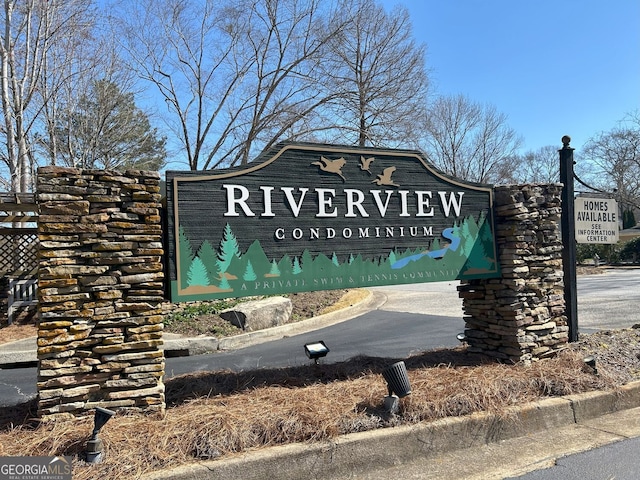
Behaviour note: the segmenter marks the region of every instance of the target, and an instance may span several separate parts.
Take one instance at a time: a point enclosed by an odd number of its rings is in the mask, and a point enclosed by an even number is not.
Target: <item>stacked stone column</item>
[[[42,418],[81,414],[97,406],[113,409],[140,412],[163,412],[165,407],[163,378],[164,372],[164,354],[162,350],[162,303],[164,299],[163,254],[159,178],[156,172],[130,171],[124,172],[54,167],[43,167],[38,170],[37,197],[40,209],[38,232],[40,241],[38,347],[38,411]]]
[[[495,205],[496,240],[502,278],[486,280],[473,280],[463,283],[459,288],[459,294],[462,299],[466,325],[465,334],[470,351],[480,352],[506,361],[517,362],[528,362],[554,354],[568,342],[568,329],[565,311],[562,259],[562,244],[560,232],[561,198],[562,184],[544,185],[514,185],[495,187]]]

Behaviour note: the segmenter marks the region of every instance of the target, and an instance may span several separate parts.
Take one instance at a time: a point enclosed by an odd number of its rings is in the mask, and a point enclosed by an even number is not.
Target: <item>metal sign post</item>
[[[569,342],[576,342],[578,338],[577,293],[575,218],[574,187],[574,164],[573,153],[574,149],[569,146],[570,136],[562,136],[563,148],[559,150],[560,170],[560,181],[564,186],[561,198],[562,203],[561,222],[561,230],[563,245],[564,295],[565,299],[565,307],[569,329]]]

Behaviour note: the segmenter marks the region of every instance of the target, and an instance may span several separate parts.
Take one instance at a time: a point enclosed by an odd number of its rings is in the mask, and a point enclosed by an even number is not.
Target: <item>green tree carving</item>
[[[491,228],[490,220],[485,216],[482,213],[478,221],[480,226],[478,236],[480,245],[482,249],[482,259],[488,263],[490,269],[492,267],[496,260],[494,253],[494,237]]]
[[[295,275],[302,273],[302,269],[300,265],[300,261],[299,261],[298,257],[295,257],[293,263],[292,274]]]
[[[290,257],[290,256],[285,254],[278,263],[278,268],[281,273],[281,276],[287,277],[288,275],[292,274],[292,261]]]
[[[314,262],[313,263],[313,258],[309,250],[304,250],[301,257],[299,264],[298,264],[301,270],[305,270],[309,271],[311,268]]]
[[[262,247],[259,241],[255,240],[243,254],[243,258],[251,261],[253,269],[257,277],[263,277],[266,272],[271,268],[271,264]]]
[[[241,256],[237,240],[232,231],[231,226],[227,223],[224,228],[223,237],[220,243],[219,253],[217,263],[219,272],[222,276],[226,272],[234,257],[240,258]]]
[[[182,226],[179,227],[178,244],[178,248],[179,256],[177,268],[179,269],[180,279],[180,283],[179,288],[186,288],[187,284],[188,275],[194,256],[191,244]]]
[[[210,285],[214,284],[217,279],[218,275],[218,271],[217,253],[214,249],[209,241],[205,240],[201,245],[197,253],[197,257],[200,258],[206,269],[209,280]]]
[[[461,240],[461,245],[459,249],[460,254],[467,258],[471,256],[471,253],[474,247],[474,243],[477,233],[477,231],[474,235],[471,231],[469,222],[473,220],[465,219],[462,223],[461,227],[458,231],[458,235]]]
[[[340,264],[337,256],[335,252],[334,251],[331,260],[334,265],[338,267],[340,266]]]
[[[201,285],[205,286],[209,285],[209,281],[206,268],[204,264],[199,257],[195,257],[192,262],[188,272],[187,282],[189,286]]]
[[[249,260],[246,267],[245,271],[243,275],[243,279],[246,281],[253,281],[257,279],[257,277],[254,271],[251,261]]]
[[[271,268],[269,272],[270,275],[273,276],[280,276],[280,271],[277,263],[274,259],[271,264]]]
[[[221,275],[220,277],[219,288],[223,290],[229,290],[232,288],[231,287],[227,278],[226,275]]]

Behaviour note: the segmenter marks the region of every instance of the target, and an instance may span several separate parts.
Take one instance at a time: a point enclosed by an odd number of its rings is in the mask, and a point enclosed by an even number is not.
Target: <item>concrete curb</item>
[[[168,356],[188,356],[212,353],[222,350],[231,350],[259,344],[289,336],[293,336],[336,324],[350,319],[380,307],[386,299],[385,295],[380,292],[367,291],[367,296],[354,305],[332,312],[301,321],[223,338],[211,337],[195,337],[189,338],[165,334],[164,345],[163,347]]]
[[[37,366],[37,357],[36,353],[37,347],[37,341],[35,337],[33,338],[27,339],[0,345],[0,368],[11,368],[31,366]]]
[[[142,478],[149,480],[199,480],[225,478],[240,478],[247,480],[274,478],[281,480],[298,480],[302,478],[351,478],[375,469],[384,469],[407,463],[419,458],[429,458],[447,452],[480,446],[529,435],[536,432],[578,424],[602,415],[640,407],[640,380],[624,386],[615,392],[593,392],[557,398],[551,398],[510,409],[503,415],[480,413],[464,417],[453,417],[422,424],[375,430],[361,433],[345,435],[333,440],[319,443],[277,446],[240,454],[227,459],[206,461],[148,475]]]

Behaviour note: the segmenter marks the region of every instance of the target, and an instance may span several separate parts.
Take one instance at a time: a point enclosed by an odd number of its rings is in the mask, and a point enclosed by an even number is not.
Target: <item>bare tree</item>
[[[73,61],[73,50],[61,47],[71,41],[80,42],[91,26],[91,0],[52,1],[38,0],[4,0],[0,20],[4,28],[0,44],[0,69],[2,78],[0,90],[4,120],[1,130],[3,149],[0,159],[6,165],[10,179],[7,185],[15,192],[26,192],[31,186],[32,171],[35,163],[34,141],[42,132],[38,131],[45,107],[61,86],[70,82],[69,67]]]
[[[420,145],[432,163],[438,168],[448,174],[474,182],[491,183],[499,183],[509,180],[507,174],[509,165],[521,143],[520,137],[507,124],[507,117],[490,105],[483,105],[473,102],[463,95],[456,96],[444,96],[437,98],[431,106],[424,122],[425,138]]]
[[[42,160],[54,165],[58,163],[68,164],[61,152],[60,140],[68,144],[70,139],[64,139],[63,132],[68,136],[74,135],[73,126],[66,122],[74,116],[81,100],[92,90],[97,78],[116,84],[121,90],[132,91],[133,75],[125,68],[112,39],[108,31],[102,30],[92,21],[84,22],[76,31],[69,31],[67,35],[61,36],[50,46],[50,53],[45,60],[41,75],[41,102],[43,106],[41,123],[42,127],[35,139],[35,145]],[[98,10],[88,9],[86,14],[90,14],[95,18],[99,18]]]
[[[559,155],[557,146],[545,146],[535,150],[530,150],[521,155],[517,154],[511,159],[505,169],[505,172],[501,175],[504,180],[514,183],[554,183],[559,182]]]
[[[247,18],[249,54],[240,63],[251,66],[234,99],[238,114],[237,127],[231,132],[234,142],[230,150],[231,163],[245,164],[261,149],[266,149],[281,139],[302,139],[325,127],[315,122],[317,109],[338,96],[320,70],[328,53],[328,43],[343,27],[346,22],[336,19],[329,2],[318,0],[272,0],[251,2],[252,7]]]
[[[336,98],[324,112],[331,125],[336,126],[331,131],[333,141],[361,146],[405,146],[415,141],[417,120],[424,117],[428,86],[428,78],[425,66],[425,46],[416,44],[413,38],[412,27],[407,9],[398,6],[389,14],[373,0],[358,0],[343,10],[342,17],[344,25],[330,42],[331,52],[323,61],[324,79],[330,82],[330,88],[337,92]]]
[[[183,148],[190,169],[207,169],[223,165],[245,164],[260,151],[280,140],[300,136],[309,128],[309,114],[319,105],[327,101],[326,92],[318,89],[317,74],[318,57],[339,26],[329,22],[331,3],[315,0],[239,0],[234,1],[206,0],[140,0],[123,4],[126,11],[117,12],[115,18],[133,65],[143,79],[154,85],[165,102],[170,114],[168,124]]]
[[[589,184],[602,190],[611,192],[615,191],[617,197],[623,206],[633,206],[640,209],[640,115],[637,111],[626,115],[617,126],[607,132],[601,132],[590,139],[585,146],[582,155],[591,168],[588,177]]]

